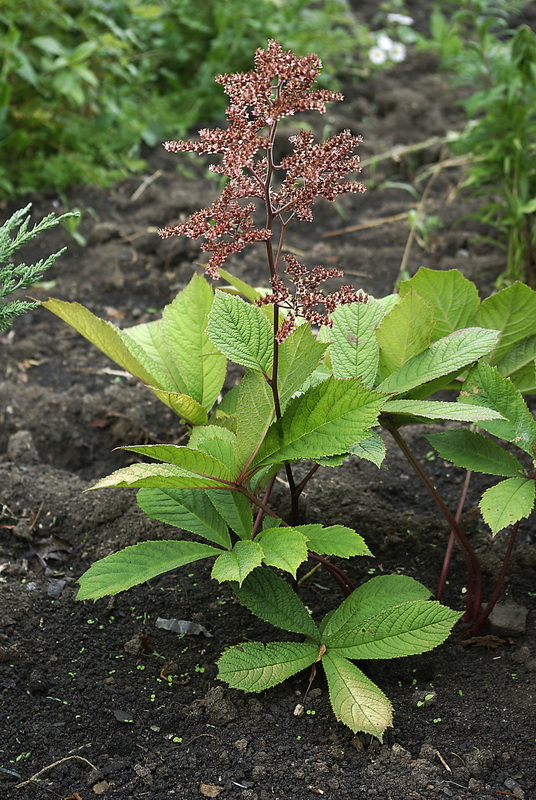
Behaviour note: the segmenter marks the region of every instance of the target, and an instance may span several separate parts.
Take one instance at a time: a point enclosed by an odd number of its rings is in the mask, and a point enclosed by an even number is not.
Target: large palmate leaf
[[[263,563],[288,572],[295,578],[298,567],[308,558],[307,538],[300,530],[288,527],[274,527],[265,529],[256,536],[255,542],[263,548]]]
[[[206,492],[201,490],[185,489],[146,489],[138,490],[137,497],[137,504],[150,518],[158,520],[173,526],[193,533],[228,549],[232,548],[227,526],[212,504]]]
[[[472,323],[479,304],[478,292],[474,284],[463,276],[459,270],[454,269],[445,271],[434,270],[421,267],[412,278],[402,283],[400,287],[400,294],[402,298],[413,288],[432,307],[434,318],[433,339],[436,340],[468,326]],[[483,327],[496,327],[484,325]]]
[[[186,457],[182,460],[186,466],[182,467],[169,463],[150,464],[146,463],[135,464],[119,470],[99,480],[91,489],[119,487],[148,487],[177,489],[184,488],[208,489],[219,488],[231,489],[229,471],[221,462],[199,451],[190,450],[189,453],[199,454],[192,458]],[[179,448],[186,451],[189,448]]]
[[[220,582],[227,581],[236,581],[240,586],[248,574],[261,565],[263,558],[263,551],[261,546],[254,541],[249,540],[247,541],[238,541],[230,551],[222,553],[216,560],[213,567],[211,577]]]
[[[468,328],[456,332],[435,342],[429,347],[406,363],[390,375],[377,387],[378,391],[393,393],[403,393],[423,384],[445,375],[451,375],[459,373],[468,365],[491,352],[496,344],[498,336],[498,332],[481,328]]]
[[[344,637],[345,630],[352,630],[361,625],[370,617],[388,608],[413,600],[426,600],[432,595],[426,587],[408,576],[394,574],[374,577],[363,584],[352,592],[329,617],[329,621],[324,628],[323,639],[327,643],[333,635],[341,632]]]
[[[233,481],[232,465],[225,464],[214,456],[192,447],[167,444],[158,444],[154,445],[130,445],[120,448],[128,451],[135,452],[204,476],[209,476],[227,481]]]
[[[481,473],[509,477],[519,477],[523,472],[523,466],[516,458],[508,453],[500,446],[486,436],[463,429],[432,434],[428,434],[426,438],[438,452],[441,457],[459,467]]]
[[[232,474],[234,471],[234,460],[237,442],[237,438],[235,434],[226,428],[215,425],[197,426],[193,431],[189,439],[188,446],[192,448],[200,450],[216,458],[227,466]]]
[[[455,623],[461,615],[435,601],[417,599],[389,607],[363,621],[359,609],[355,612],[355,619],[351,616],[337,628],[334,622],[335,614],[330,619],[322,637],[323,642],[331,653],[335,652],[345,657],[359,659],[387,659],[419,654],[432,649],[440,644],[446,639]]]
[[[361,442],[351,445],[348,450],[350,454],[354,455],[360,458],[365,459],[373,463],[380,468],[386,455],[386,446],[379,434],[373,431],[370,437]]]
[[[520,477],[516,477],[505,480],[486,490],[483,495],[479,505],[484,519],[494,534],[501,530],[530,515],[535,503],[536,484],[534,480]]]
[[[453,420],[473,422],[484,420],[501,420],[502,415],[497,410],[483,405],[476,405],[469,408],[462,408],[459,403],[441,401],[404,399],[398,400],[386,401],[382,409],[382,414],[403,415],[405,424],[415,421],[439,419],[446,420]]]
[[[289,584],[271,570],[266,568],[259,568],[248,574],[241,587],[235,587],[234,591],[241,603],[257,616],[270,624],[290,632],[300,633],[317,640],[319,632],[309,612],[299,597]]]
[[[318,653],[318,646],[309,642],[300,643],[292,642],[280,642],[264,645],[259,642],[246,642],[230,648],[225,651],[217,662],[218,668],[218,677],[232,687],[250,692],[261,692],[280,683],[314,663]]]
[[[380,379],[385,378],[412,358],[427,348],[431,344],[434,325],[433,308],[411,287],[401,299],[383,319],[376,332],[378,342],[380,350]]]
[[[242,539],[251,539],[253,524],[253,516],[250,502],[245,496],[235,491],[231,491],[211,490],[206,493],[217,512],[230,528]]]
[[[376,684],[371,681],[361,670],[345,658],[334,652],[329,651],[323,655],[322,661],[328,684],[331,704],[336,718],[347,726],[355,733],[361,731],[375,736],[381,741],[386,728],[392,726],[392,706],[389,700]]]
[[[79,579],[80,589],[77,595],[78,600],[91,599],[96,600],[106,595],[113,595],[146,581],[158,575],[195,561],[220,554],[221,550],[202,543],[168,540],[170,541],[148,541],[127,547],[94,563]]]
[[[475,323],[486,328],[492,328],[500,332],[499,341],[492,354],[491,363],[495,364],[505,357],[509,350],[520,341],[536,334],[536,293],[526,285],[516,281],[514,284],[484,300],[475,315]]]
[[[292,395],[303,387],[304,382],[313,372],[318,365],[327,348],[326,344],[319,343],[312,333],[309,324],[303,324],[295,329],[290,335],[279,347],[278,378],[278,391],[281,410],[284,411]]]
[[[259,307],[246,302],[239,297],[217,290],[209,317],[207,333],[213,344],[232,361],[254,370],[259,370],[264,373],[268,373],[272,364],[273,350],[273,329],[268,320]]]
[[[284,414],[269,430],[254,462],[255,467],[287,461],[309,458],[313,459],[343,453],[350,445],[369,437],[371,425],[376,424],[379,411],[385,399],[383,395],[362,386],[358,379],[339,379],[331,377],[322,383],[309,389],[302,395],[291,400]]]
[[[477,364],[470,372],[461,390],[459,398],[460,404],[474,404],[485,405],[501,413],[504,419],[491,422],[480,421],[480,427],[496,436],[516,444],[534,458],[535,454],[534,447],[536,440],[536,423],[523,398],[510,379],[503,377],[497,369],[484,364]]]
[[[41,304],[47,309],[62,319],[121,367],[146,384],[171,391],[181,391],[181,387],[177,387],[157,362],[144,352],[141,346],[123,332],[110,323],[97,317],[82,305],[53,299],[49,299]]]
[[[206,409],[199,403],[191,397],[186,395],[157,388],[153,386],[148,386],[151,392],[177,415],[185,420],[190,426],[206,425],[208,421],[208,414]]]
[[[326,338],[331,341],[330,353],[334,376],[340,378],[350,378],[359,377],[364,385],[370,387],[374,386],[379,364],[379,348],[376,336],[375,330],[380,323],[385,312],[379,302],[369,298],[368,303],[355,303],[339,306],[331,316],[333,326],[332,330],[324,329]]]

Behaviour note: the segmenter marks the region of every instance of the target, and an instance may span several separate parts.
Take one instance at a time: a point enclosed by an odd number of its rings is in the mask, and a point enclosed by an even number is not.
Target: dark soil
[[[319,674],[304,701],[309,675],[304,673],[259,696],[241,694],[217,682],[215,661],[227,645],[252,638],[268,641],[275,632],[238,605],[228,587],[214,583],[202,562],[99,603],[75,603],[76,579],[95,559],[140,540],[177,535],[164,525],[145,519],[129,490],[84,494],[91,482],[128,462],[129,455],[113,448],[139,442],[178,441],[183,432],[176,418],[144,389],[53,316],[40,309],[20,319],[0,346],[0,679],[3,732],[0,742],[0,798],[151,798],[220,797],[231,800],[304,800],[309,797],[407,799],[532,797],[536,789],[535,727],[536,621],[534,518],[524,523],[506,583],[504,597],[529,609],[525,634],[493,641],[495,648],[460,645],[460,624],[446,644],[424,656],[364,665],[395,706],[395,724],[381,743],[348,730],[333,719],[324,678]],[[146,177],[134,177],[108,190],[76,186],[67,196],[67,205],[85,211],[80,229],[88,244],[80,248],[62,228],[50,232],[23,255],[26,261],[69,246],[48,276],[54,288],[33,293],[80,301],[115,324],[128,325],[153,319],[188,280],[200,256],[196,244],[184,239],[159,240],[155,230],[208,203],[218,187],[189,159],[152,152]],[[381,572],[402,571],[435,588],[449,531],[393,444],[382,472],[366,462],[320,471],[308,487],[303,504],[304,521],[349,524],[363,534],[377,558],[355,559],[348,570],[356,583]],[[354,284],[379,297],[390,292],[397,277],[408,233],[404,219],[390,221],[416,204],[404,188],[381,188],[385,180],[409,183],[424,191],[423,168],[439,164],[442,147],[434,142],[415,153],[382,160],[362,174],[368,193],[317,207],[315,223],[291,231],[288,242],[311,265],[340,266]],[[347,87],[347,101],[323,118],[334,132],[346,126],[363,136],[362,159],[461,128],[464,118],[430,54],[417,56],[367,83]],[[411,249],[408,267],[460,268],[487,296],[505,265],[502,251],[475,239],[485,231],[465,216],[474,208],[459,192],[460,169],[444,168],[432,185],[425,212],[442,217],[443,228]],[[493,540],[475,509],[485,483],[474,481],[462,520],[481,558],[488,598],[498,574],[506,542],[502,535]],[[417,426],[406,434],[452,508],[456,507],[464,475],[438,460],[426,462],[428,446]],[[328,576],[318,573],[305,587],[304,598],[317,616],[341,600]],[[266,283],[260,252],[250,251],[230,263],[228,269],[253,284]],[[183,636],[155,627],[158,616],[200,622],[212,635]],[[462,610],[465,575],[462,556],[456,554],[445,601]],[[63,206],[54,194],[31,197],[35,219]],[[35,782],[19,784],[58,761]],[[307,710],[301,717],[292,713],[300,701]]]

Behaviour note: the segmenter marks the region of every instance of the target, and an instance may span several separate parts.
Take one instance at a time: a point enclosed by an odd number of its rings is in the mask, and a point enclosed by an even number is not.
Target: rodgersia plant
[[[221,161],[211,169],[227,178],[223,190],[212,205],[161,231],[162,236],[186,235],[198,239],[208,256],[207,273],[212,278],[223,277],[229,285],[215,292],[205,278],[196,275],[164,311],[161,319],[120,331],[77,304],[53,300],[43,303],[144,383],[190,427],[188,444],[129,446],[125,450],[153,460],[126,467],[99,481],[94,488],[138,487],[137,503],[148,516],[195,535],[193,539],[142,542],[97,561],[80,579],[79,600],[117,593],[170,570],[204,558],[213,559],[212,578],[230,582],[239,600],[263,620],[300,636],[300,640],[265,644],[248,642],[227,649],[219,660],[219,676],[231,686],[248,691],[263,691],[305,668],[323,662],[335,715],[354,731],[366,731],[380,737],[393,718],[388,698],[352,661],[418,654],[441,644],[460,615],[430,599],[430,591],[410,577],[386,574],[355,587],[338,560],[371,553],[359,533],[345,526],[300,520],[298,498],[319,466],[338,466],[351,453],[381,464],[384,443],[373,429],[383,420],[394,425],[410,416],[429,419],[498,420],[502,413],[484,406],[407,399],[410,393],[457,374],[493,350],[500,334],[487,326],[463,328],[467,315],[460,314],[453,333],[434,321],[433,308],[412,289],[405,297],[376,300],[349,286],[324,294],[321,283],[342,274],[319,267],[310,270],[284,249],[285,233],[294,218],[312,222],[314,200],[363,190],[361,183],[346,178],[359,170],[358,138],[347,130],[319,143],[305,130],[291,137],[292,152],[278,160],[274,144],[280,120],[301,111],[324,111],[326,102],[342,99],[338,93],[313,88],[321,65],[315,54],[299,58],[272,40],[266,50],[258,50],[253,71],[218,77],[230,99],[227,128],[201,131],[197,141],[165,143],[169,151],[220,155]],[[299,567],[310,559],[325,568],[343,591],[345,600],[317,626],[292,586],[279,573],[287,573],[295,583]],[[252,244],[265,250],[268,289],[263,295],[222,268],[229,256]],[[270,501],[276,475],[284,469],[291,499],[290,519],[282,520]],[[228,360],[246,368],[241,382],[220,399]],[[414,336],[409,320],[416,315],[428,333]],[[309,471],[298,481],[295,464],[309,461]]]

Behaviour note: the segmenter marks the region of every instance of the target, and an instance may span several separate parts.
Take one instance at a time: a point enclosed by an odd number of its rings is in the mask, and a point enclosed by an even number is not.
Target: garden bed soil
[[[173,537],[177,532],[144,517],[129,490],[83,493],[98,478],[129,462],[129,455],[115,447],[142,442],[177,442],[184,433],[175,417],[148,392],[47,311],[39,309],[18,320],[0,344],[0,687],[1,693],[0,798],[151,798],[220,797],[224,800],[305,800],[314,797],[431,800],[437,798],[531,798],[536,790],[535,724],[536,643],[534,517],[523,524],[502,599],[529,609],[524,633],[480,640],[477,646],[460,644],[461,623],[443,646],[423,656],[366,664],[365,669],[391,699],[395,709],[394,725],[380,742],[366,735],[356,735],[333,718],[321,670],[307,695],[308,672],[260,695],[244,695],[217,682],[215,661],[226,646],[249,639],[270,640],[277,633],[239,605],[228,587],[210,580],[210,567],[200,562],[98,603],[75,601],[77,577],[97,558],[144,539]],[[413,184],[422,193],[425,166],[436,167],[445,154],[438,141],[449,129],[463,127],[463,116],[430,55],[421,54],[365,83],[348,85],[345,104],[334,105],[323,120],[334,132],[346,126],[365,137],[360,156],[367,160],[400,145],[397,155],[363,171],[368,193],[317,205],[314,224],[294,228],[287,242],[309,264],[344,268],[347,280],[378,297],[392,291],[409,232],[403,216],[416,202],[404,188],[381,188],[384,181]],[[200,257],[196,242],[180,239],[160,240],[155,231],[210,202],[217,187],[190,158],[150,152],[148,172],[105,190],[75,186],[62,202],[52,193],[31,197],[34,218],[73,206],[84,210],[80,229],[88,244],[80,247],[61,227],[45,234],[22,254],[27,262],[67,245],[67,251],[46,277],[54,287],[35,289],[34,296],[77,300],[121,327],[151,320],[189,279]],[[391,442],[383,470],[363,461],[317,472],[303,497],[303,521],[346,524],[361,532],[376,557],[354,559],[348,571],[355,582],[390,571],[413,575],[434,591],[449,530]],[[460,193],[460,168],[438,169],[425,209],[444,223],[426,242],[414,242],[407,267],[459,268],[486,296],[505,267],[503,251],[476,239],[487,232],[467,216],[475,206]],[[506,542],[502,534],[493,539],[475,509],[485,481],[472,482],[462,522],[481,558],[488,598],[498,574]],[[464,474],[437,459],[426,462],[429,449],[419,426],[406,430],[410,442],[454,510],[458,501]],[[341,601],[328,576],[318,572],[304,585],[303,598],[317,616]],[[260,251],[250,250],[230,261],[229,271],[255,285],[266,284]],[[445,601],[462,610],[465,581],[463,558],[456,552]],[[159,616],[201,623],[208,633],[181,636],[156,626]],[[431,140],[418,152],[403,154],[402,146]],[[285,512],[283,486],[278,486],[281,513]],[[32,783],[27,779],[54,763]]]

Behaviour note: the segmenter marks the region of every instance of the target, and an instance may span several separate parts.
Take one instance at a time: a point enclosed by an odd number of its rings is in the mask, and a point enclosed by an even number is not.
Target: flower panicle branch
[[[341,194],[364,191],[365,187],[356,181],[342,181],[350,173],[360,171],[359,157],[353,153],[362,140],[347,130],[319,143],[314,142],[312,133],[304,130],[289,138],[294,151],[275,164],[273,150],[276,129],[280,120],[301,111],[326,112],[326,103],[344,99],[339,92],[313,88],[322,65],[315,53],[299,57],[290,51],[284,52],[279,42],[271,40],[265,50],[257,49],[254,69],[248,72],[217,76],[217,82],[222,85],[230,100],[227,111],[228,127],[201,130],[196,141],[168,141],[163,146],[170,152],[190,152],[221,155],[221,163],[209,166],[212,171],[226,176],[227,182],[219,198],[210,206],[194,213],[183,223],[166,227],[159,232],[162,238],[180,235],[202,240],[202,250],[211,253],[206,273],[217,279],[219,269],[231,254],[239,253],[250,243],[269,240],[273,233],[273,224],[277,219],[283,231],[294,216],[304,221],[313,221],[313,202],[319,197],[332,201]],[[259,203],[265,205],[266,217],[265,227],[258,227],[254,219]],[[272,185],[275,173],[282,172],[276,190]]]
[[[286,254],[284,258],[287,264],[285,271],[295,288],[294,295],[278,274],[272,278],[272,292],[256,300],[258,306],[273,304],[285,312],[285,318],[275,334],[276,341],[282,343],[296,327],[296,321],[299,317],[313,325],[333,327],[333,322],[329,315],[338,307],[356,302],[368,303],[368,295],[348,285],[343,285],[336,291],[327,295],[319,288],[319,284],[331,278],[343,277],[343,272],[337,269],[329,269],[317,266],[310,271],[292,255]],[[318,310],[318,306],[324,306],[325,314]]]

